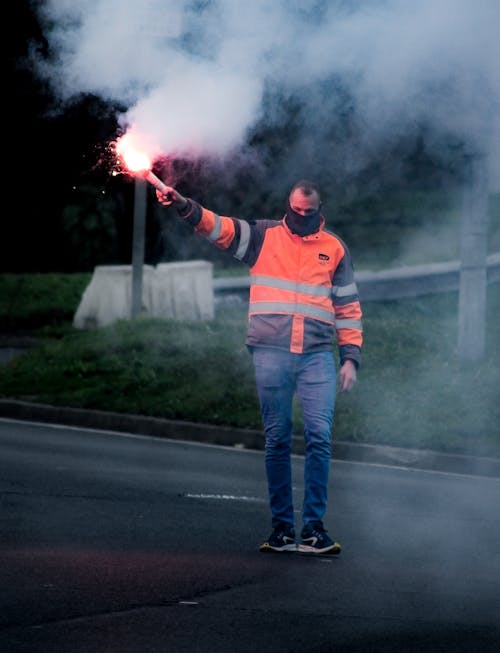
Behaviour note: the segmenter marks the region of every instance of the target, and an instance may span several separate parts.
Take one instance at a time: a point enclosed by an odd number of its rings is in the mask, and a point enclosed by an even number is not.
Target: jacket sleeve
[[[357,286],[354,280],[354,274],[351,257],[348,249],[343,242],[344,254],[335,271],[333,279],[332,297],[336,318],[337,341],[339,349],[339,355],[341,364],[350,358],[358,368],[361,361],[361,350],[363,342],[362,323],[362,313]]]
[[[214,212],[205,208],[193,200],[188,199],[188,204],[184,211],[179,212],[180,216],[193,227],[196,232],[220,249],[226,251],[237,259],[251,266],[255,261],[262,245],[265,229],[270,225],[276,224],[276,221],[262,220],[250,222],[234,217],[220,216]]]

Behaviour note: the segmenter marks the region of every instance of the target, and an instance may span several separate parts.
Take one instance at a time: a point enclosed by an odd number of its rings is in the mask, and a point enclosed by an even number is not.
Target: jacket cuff
[[[188,198],[186,198],[187,202],[186,206],[182,209],[176,209],[180,217],[184,219],[188,218],[192,212],[193,208],[192,201]]]
[[[354,364],[357,370],[361,363],[361,352],[360,348],[356,345],[351,345],[343,345],[339,347],[339,352],[340,364],[343,365],[346,360],[351,360]]]
[[[179,216],[184,220],[194,227],[198,225],[201,219],[202,215],[202,209],[200,205],[195,201],[188,198],[187,199],[188,204],[185,208],[178,212]]]

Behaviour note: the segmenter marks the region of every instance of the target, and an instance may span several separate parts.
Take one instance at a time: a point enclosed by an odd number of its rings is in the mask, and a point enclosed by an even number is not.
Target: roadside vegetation
[[[146,318],[118,322],[108,327],[90,331],[74,330],[71,321],[91,274],[0,274],[0,332],[30,333],[39,344],[0,368],[0,397],[136,414],[255,429],[261,428],[250,357],[245,348],[246,306],[217,304],[215,320],[207,322],[183,322]],[[449,293],[388,302],[368,302],[364,304],[365,348],[358,384],[350,394],[340,394],[337,399],[335,437],[339,440],[495,456],[500,456],[500,340],[498,336],[498,316],[500,312],[500,283],[488,288],[486,356],[467,364],[459,361],[456,354],[458,293]],[[301,433],[300,408],[296,405],[296,433]]]

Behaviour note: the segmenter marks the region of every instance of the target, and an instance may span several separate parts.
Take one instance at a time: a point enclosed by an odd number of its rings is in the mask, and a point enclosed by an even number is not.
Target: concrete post
[[[485,350],[487,270],[488,207],[488,183],[487,162],[484,157],[470,157],[467,184],[464,191],[461,242],[461,260],[459,294],[458,343],[458,356],[464,360],[479,360],[484,356]]]
[[[136,176],[135,181],[134,204],[133,236],[132,253],[132,284],[131,315],[132,319],[138,317],[143,311],[142,295],[144,255],[145,251],[145,227],[146,205],[146,182],[141,176]]]

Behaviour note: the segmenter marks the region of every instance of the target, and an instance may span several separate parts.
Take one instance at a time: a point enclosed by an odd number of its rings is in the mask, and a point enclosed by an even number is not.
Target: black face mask
[[[293,210],[288,201],[285,219],[285,221],[291,232],[300,236],[305,236],[313,234],[319,230],[321,222],[321,203],[315,212],[304,216],[294,211]]]

